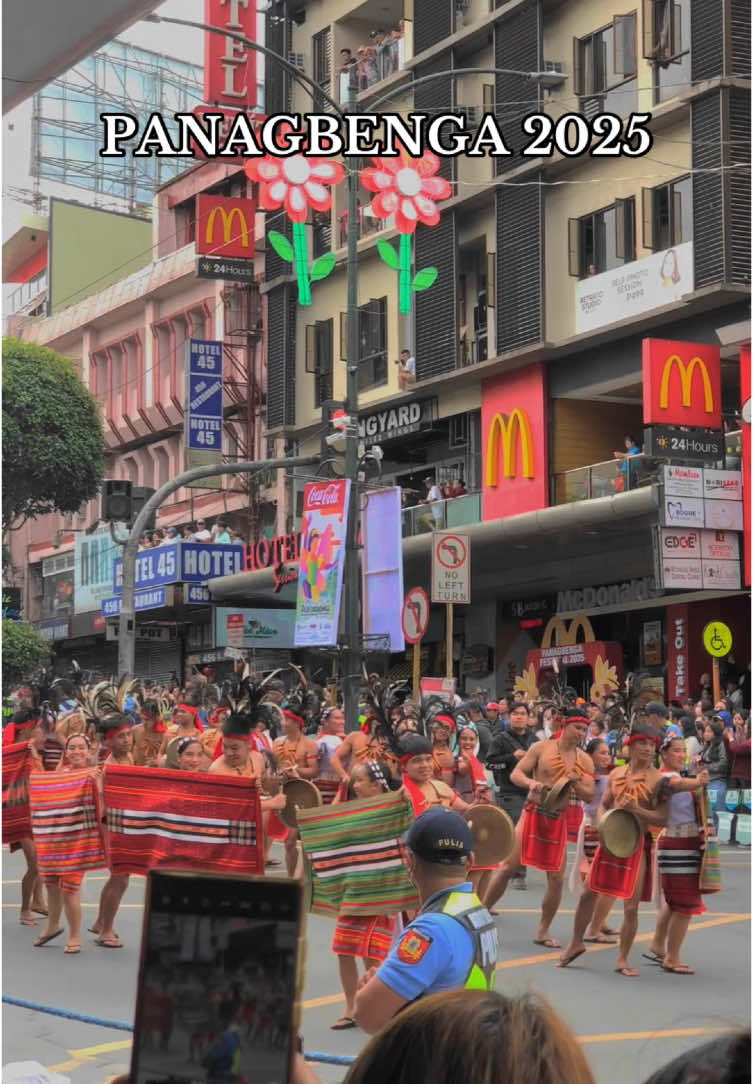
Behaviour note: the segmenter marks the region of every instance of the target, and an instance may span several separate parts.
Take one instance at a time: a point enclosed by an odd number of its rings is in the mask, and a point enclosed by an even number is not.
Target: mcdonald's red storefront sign
[[[548,476],[545,377],[543,364],[537,364],[483,381],[481,415],[483,467],[482,519],[488,521],[542,508],[548,506]]]
[[[644,338],[642,355],[643,369],[643,383],[644,423],[720,429],[722,425],[721,414],[721,375],[719,347],[706,344]]]
[[[197,201],[197,216],[195,233],[197,254],[220,256],[227,258],[253,259],[255,249],[254,236],[255,214],[256,207],[253,199],[227,198],[206,194],[200,194]]]

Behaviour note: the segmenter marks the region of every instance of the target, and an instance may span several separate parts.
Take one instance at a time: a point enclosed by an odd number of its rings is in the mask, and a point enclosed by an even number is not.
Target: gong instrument
[[[464,816],[472,830],[474,862],[477,867],[487,867],[494,866],[506,859],[513,849],[515,830],[512,820],[504,810],[492,805],[482,803],[473,806],[465,812]]]
[[[296,811],[297,807],[305,809],[318,807],[323,804],[322,795],[316,786],[308,780],[300,778],[292,778],[282,784],[282,792],[286,798],[286,805],[278,814],[279,818],[286,827],[293,829],[297,828],[297,816]]]
[[[542,811],[549,813],[560,813],[570,805],[570,793],[572,785],[571,781],[565,777],[561,777],[550,787],[546,788],[541,803]]]
[[[627,810],[616,808],[608,811],[602,818],[599,825],[599,834],[600,842],[604,849],[617,858],[627,858],[634,854],[641,842],[642,832],[640,821],[636,815]]]

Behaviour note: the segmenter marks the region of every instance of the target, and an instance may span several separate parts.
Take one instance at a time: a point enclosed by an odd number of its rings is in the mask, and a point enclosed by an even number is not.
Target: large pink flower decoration
[[[433,152],[427,151],[419,158],[410,157],[403,148],[397,157],[372,157],[375,166],[361,169],[361,182],[366,189],[376,194],[371,203],[371,210],[377,218],[383,219],[395,215],[395,229],[401,234],[414,234],[418,221],[427,226],[438,225],[440,215],[435,200],[447,198],[451,193],[451,187],[448,181],[436,175],[441,162]]]
[[[308,156],[303,152],[287,157],[279,157],[271,155],[248,161],[245,166],[246,176],[260,184],[259,205],[261,209],[273,211],[283,206],[288,217],[293,223],[302,223],[306,220],[309,206],[322,213],[331,207],[332,197],[329,187],[342,181],[345,175],[344,167],[339,163],[327,158]]]

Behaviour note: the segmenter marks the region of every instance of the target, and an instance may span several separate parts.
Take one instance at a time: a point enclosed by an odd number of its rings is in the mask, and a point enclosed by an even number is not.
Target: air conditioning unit
[[[563,63],[559,61],[544,61],[544,69],[535,77],[539,85],[547,89],[552,89],[562,85],[565,81],[567,77],[565,73]]]
[[[300,71],[303,72],[305,67],[304,60],[304,54],[292,52],[288,54],[288,62]]]

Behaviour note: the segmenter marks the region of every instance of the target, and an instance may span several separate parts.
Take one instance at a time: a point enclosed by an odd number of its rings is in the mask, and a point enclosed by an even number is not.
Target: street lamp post
[[[358,706],[363,654],[360,615],[358,520],[360,508],[358,481],[358,409],[359,347],[357,249],[359,228],[358,217],[358,163],[354,161],[346,168],[348,204],[346,283],[348,327],[345,412],[351,418],[346,430],[345,475],[351,482],[351,496],[348,519],[344,581],[343,659],[342,681],[346,730],[358,730]],[[139,536],[148,511],[152,511],[184,482],[177,479],[160,490],[147,502],[135,523],[123,552],[123,588],[120,619],[119,668],[121,674],[133,672],[135,652],[134,590],[135,562]],[[328,93],[284,57],[235,31],[190,20],[162,16],[155,13],[145,17],[145,21],[185,26],[228,37],[263,55],[286,70],[313,98],[323,100],[341,119],[346,114]],[[411,87],[450,75],[454,77],[468,73],[525,75],[534,78],[541,73],[521,72],[495,68],[464,68],[424,76],[413,80]],[[237,471],[250,472],[252,465],[247,463],[223,468],[203,468],[204,473],[188,472],[195,478]],[[405,94],[405,86],[393,88],[371,104],[372,111],[397,94]],[[347,112],[354,112],[357,107],[356,89],[351,82]],[[276,465],[289,466],[296,461],[287,459]],[[262,469],[273,465],[271,460]]]

